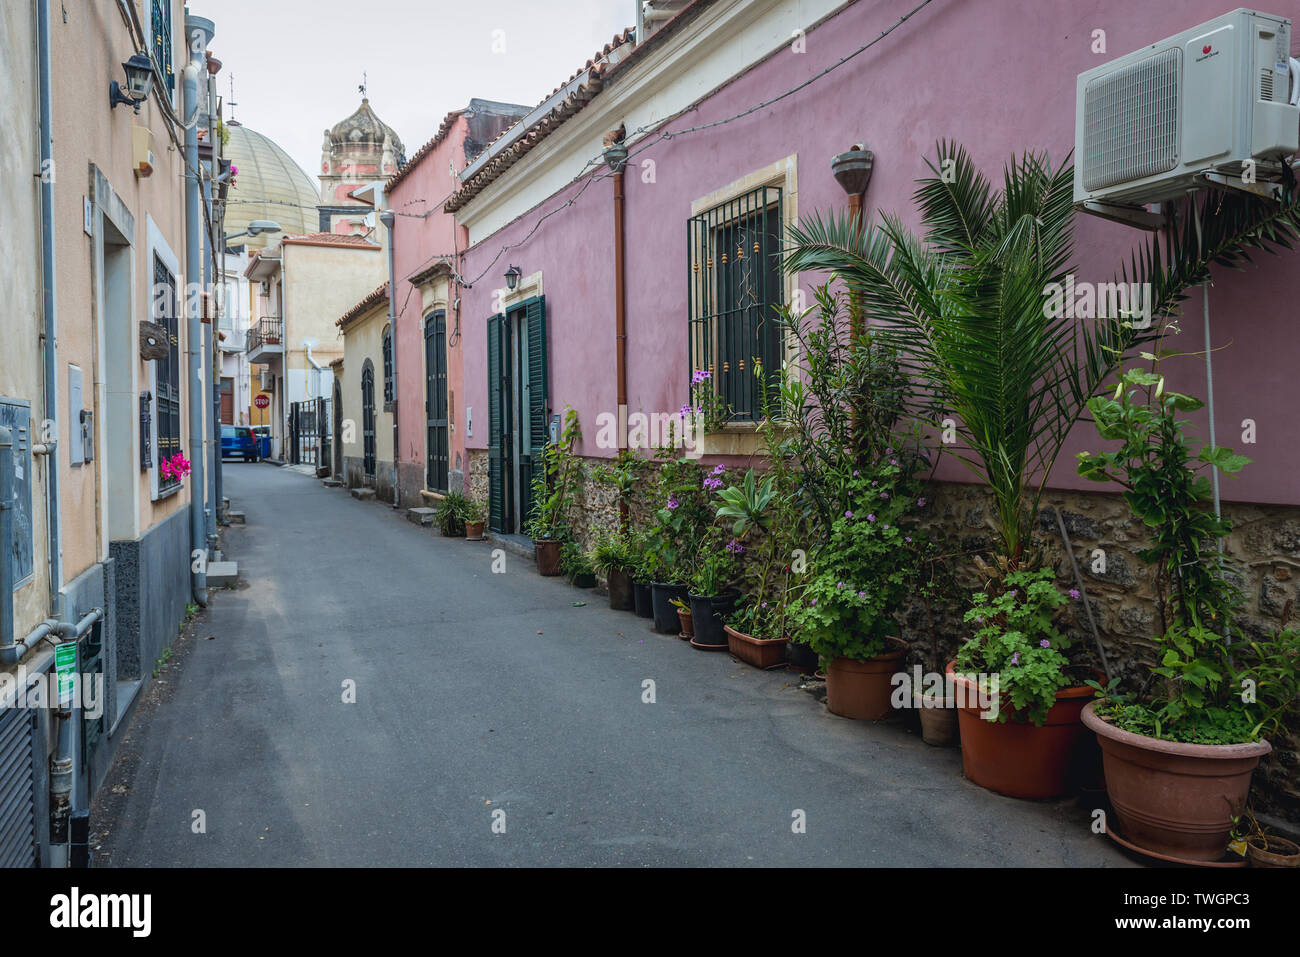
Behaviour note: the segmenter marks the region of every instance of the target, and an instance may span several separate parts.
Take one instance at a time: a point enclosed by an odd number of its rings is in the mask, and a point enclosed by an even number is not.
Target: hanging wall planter
[[[139,322],[139,341],[141,358],[147,361],[167,359],[171,353],[170,339],[168,331],[163,325],[144,320]]]

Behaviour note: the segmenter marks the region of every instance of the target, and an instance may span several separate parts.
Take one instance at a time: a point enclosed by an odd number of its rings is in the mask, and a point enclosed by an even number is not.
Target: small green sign
[[[66,641],[55,646],[55,661],[57,677],[58,704],[60,708],[71,707],[74,702],[74,686],[77,663],[77,643],[73,641]]]

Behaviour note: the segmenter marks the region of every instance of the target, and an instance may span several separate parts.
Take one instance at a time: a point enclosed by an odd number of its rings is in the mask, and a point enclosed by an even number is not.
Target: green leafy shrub
[[[1133,514],[1148,528],[1152,544],[1137,555],[1153,568],[1163,631],[1158,640],[1159,664],[1149,669],[1160,685],[1154,693],[1126,695],[1116,682],[1104,690],[1109,699],[1100,712],[1127,731],[1184,743],[1223,744],[1255,741],[1263,731],[1277,732],[1294,711],[1300,688],[1300,633],[1286,628],[1268,640],[1246,642],[1235,620],[1243,601],[1239,588],[1224,573],[1221,557],[1209,544],[1231,532],[1231,523],[1214,515],[1212,486],[1207,474],[1212,468],[1232,476],[1250,461],[1223,447],[1204,445],[1195,454],[1180,414],[1201,408],[1197,398],[1167,390],[1158,369],[1161,356],[1144,354],[1155,370],[1130,369],[1121,374],[1114,395],[1094,397],[1088,404],[1100,438],[1121,443],[1117,450],[1078,454],[1078,474],[1093,480],[1118,482]]]
[[[976,626],[975,635],[961,646],[955,658],[955,671],[966,675],[998,675],[998,692],[1008,698],[1014,712],[1041,726],[1055,701],[1056,692],[1075,683],[1067,673],[1069,640],[1052,622],[1068,601],[1056,584],[1054,570],[1045,568],[1034,571],[1018,571],[1005,576],[1001,593],[977,593],[964,620]],[[1006,707],[997,707],[997,720],[1005,722],[1011,715]]]

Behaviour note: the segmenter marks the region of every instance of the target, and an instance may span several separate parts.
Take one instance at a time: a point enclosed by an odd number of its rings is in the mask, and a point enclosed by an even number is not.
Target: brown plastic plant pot
[[[1244,806],[1255,767],[1272,748],[1267,741],[1225,745],[1200,745],[1161,740],[1123,730],[1097,716],[1092,703],[1081,712],[1084,725],[1096,733],[1102,752],[1108,797],[1126,838],[1140,850],[1155,855],[1193,861],[1217,861],[1224,855],[1232,831],[1234,809]]]
[[[535,551],[538,569],[539,573],[544,576],[557,576],[561,574],[560,551],[560,542],[555,540],[537,540],[535,544]]]
[[[826,667],[826,705],[832,713],[853,719],[879,721],[889,716],[892,711],[892,678],[908,649],[907,643],[896,637],[889,637],[888,643],[894,650],[862,662],[846,658],[835,658]]]
[[[1281,837],[1270,835],[1267,838],[1268,845],[1265,849],[1248,843],[1247,854],[1251,867],[1278,868],[1300,868],[1300,845]]]
[[[785,648],[788,638],[762,639],[755,638],[737,631],[728,625],[724,625],[724,630],[727,636],[729,652],[741,661],[758,668],[766,669],[785,665]]]
[[[1095,692],[1088,686],[1060,689],[1042,727],[1017,719],[1005,695],[999,706],[1008,716],[1006,721],[984,719],[985,709],[979,708],[976,684],[955,671],[950,662],[946,671],[952,678],[958,700],[958,717],[962,748],[963,770],[966,777],[982,787],[1008,796],[1027,799],[1048,799],[1066,793],[1072,767],[1086,742],[1080,714]]]
[[[465,523],[465,539],[471,541],[482,541],[484,538],[484,522],[471,522],[467,520]]]
[[[959,739],[959,724],[955,698],[932,696],[927,697],[917,694],[913,700],[918,713],[923,741],[929,745],[939,747],[950,747],[956,745]]]
[[[692,613],[688,610],[679,608],[677,612],[679,619],[681,630],[678,637],[685,640],[693,640],[694,636],[693,617]]]
[[[609,598],[609,605],[612,610],[618,610],[631,611],[634,607],[633,584],[631,578],[626,572],[616,568],[610,568],[607,577],[607,587]]]

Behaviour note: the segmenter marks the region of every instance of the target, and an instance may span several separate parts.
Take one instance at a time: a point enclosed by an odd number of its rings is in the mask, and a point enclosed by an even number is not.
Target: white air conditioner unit
[[[1203,173],[1241,178],[1246,171],[1260,182],[1279,179],[1282,158],[1300,149],[1300,108],[1291,104],[1290,19],[1241,8],[1077,76],[1074,203],[1134,206],[1169,200],[1196,187]]]

